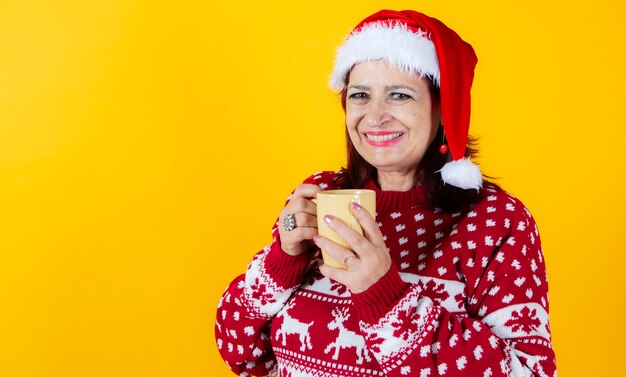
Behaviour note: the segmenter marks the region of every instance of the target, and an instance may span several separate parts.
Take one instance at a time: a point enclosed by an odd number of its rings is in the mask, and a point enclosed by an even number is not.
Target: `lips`
[[[367,139],[372,141],[379,142],[391,140],[399,137],[404,133],[398,132],[394,132],[396,133],[380,134],[376,134],[366,133],[365,135]]]
[[[368,143],[374,146],[389,146],[394,144],[398,142],[402,137],[405,133],[400,132],[376,131],[364,132],[365,139]]]

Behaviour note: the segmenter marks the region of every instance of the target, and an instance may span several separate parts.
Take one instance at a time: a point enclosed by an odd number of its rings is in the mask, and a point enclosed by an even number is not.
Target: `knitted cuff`
[[[410,285],[402,280],[394,263],[388,272],[377,282],[364,292],[352,295],[353,302],[360,314],[360,318],[370,324],[377,323],[379,319],[388,313],[403,294],[408,289]]]
[[[265,270],[275,281],[278,284],[285,288],[291,288],[300,284],[309,265],[311,260],[311,254],[307,253],[296,256],[292,256],[284,252],[280,246],[279,242],[273,242],[265,260]]]

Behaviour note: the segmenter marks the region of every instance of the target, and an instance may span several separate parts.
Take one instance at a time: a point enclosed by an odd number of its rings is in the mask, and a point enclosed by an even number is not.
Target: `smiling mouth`
[[[403,135],[403,133],[401,132],[395,132],[397,133],[392,133],[381,135],[377,135],[365,133],[365,137],[369,140],[375,142],[383,142],[391,140],[396,139]]]

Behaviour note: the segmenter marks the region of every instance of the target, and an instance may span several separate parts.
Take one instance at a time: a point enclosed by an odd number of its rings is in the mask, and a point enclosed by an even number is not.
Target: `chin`
[[[399,170],[404,170],[407,168],[401,164],[397,162],[388,161],[372,160],[373,161],[368,161],[372,166],[378,170],[394,171]]]

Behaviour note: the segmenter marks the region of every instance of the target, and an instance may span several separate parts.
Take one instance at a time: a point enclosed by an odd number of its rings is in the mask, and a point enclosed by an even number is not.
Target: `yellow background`
[[[2,1],[0,10],[0,376],[230,376],[214,346],[213,327],[216,302],[229,281],[244,270],[250,257],[270,240],[270,228],[288,193],[311,172],[339,168],[343,163],[342,113],[338,99],[326,86],[336,46],[359,20],[381,8],[417,9],[443,20],[474,46],[479,57],[473,94],[472,132],[481,137],[481,166],[529,207],[540,225],[550,282],[552,332],[560,376],[616,376],[623,372],[626,353],[623,293],[626,197],[625,172],[626,2],[611,0],[581,1],[435,1],[237,1]]]

